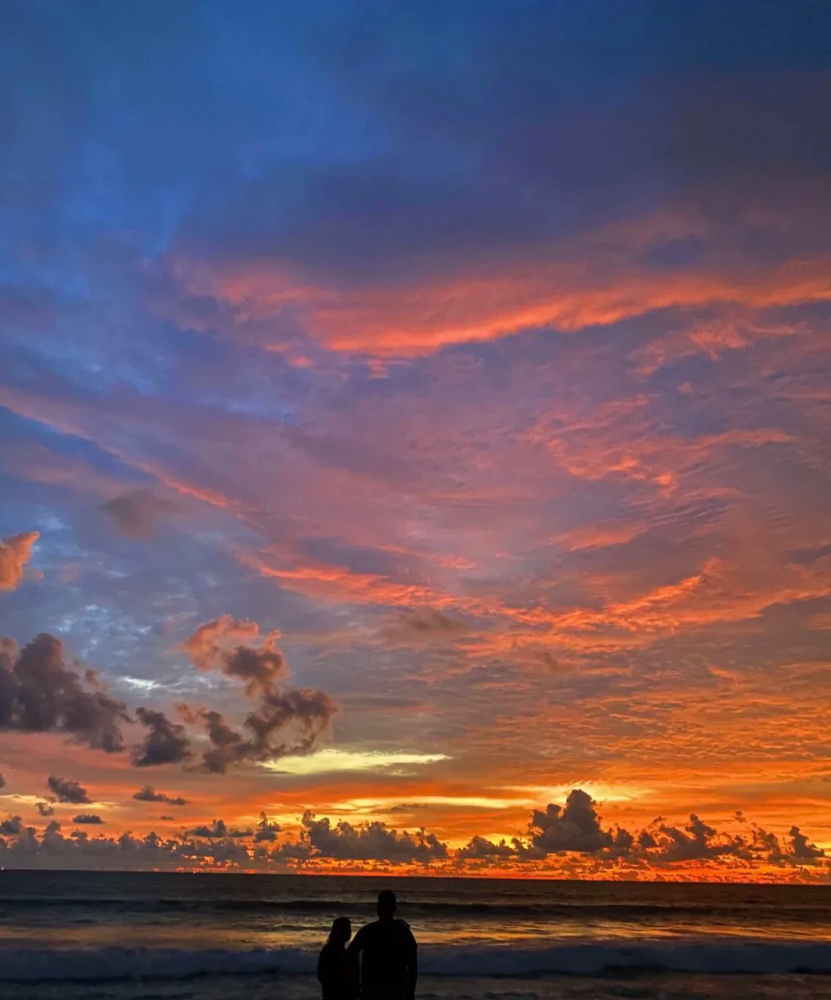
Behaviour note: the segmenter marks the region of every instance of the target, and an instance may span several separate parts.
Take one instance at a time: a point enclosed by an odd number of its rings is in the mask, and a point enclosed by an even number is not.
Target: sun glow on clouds
[[[327,748],[308,755],[295,755],[285,757],[278,761],[267,762],[262,765],[265,769],[292,775],[306,775],[356,771],[387,770],[385,769],[424,765],[451,759],[448,755],[440,753],[412,753],[377,751],[352,751]]]
[[[469,808],[477,810],[503,810],[513,808],[531,808],[539,799],[528,797],[509,798],[505,797],[477,795],[436,795],[415,793],[406,802],[402,802],[401,797],[356,798],[337,805],[347,808],[353,808],[365,812],[378,808],[414,805]]]
[[[575,781],[567,784],[543,786],[532,785],[528,786],[521,785],[511,786],[510,790],[528,793],[532,802],[549,801],[559,801],[567,796],[570,790],[575,787],[582,788],[598,801],[604,803],[627,803],[649,798],[656,793],[654,789],[636,785],[588,781]]]
[[[594,797],[608,830],[644,828],[662,814],[699,875],[745,864],[760,878],[782,865],[829,874],[812,844],[831,844],[827,746],[831,665],[831,144],[825,138],[830,79],[815,40],[831,32],[831,5],[771,3],[760,20],[751,3],[714,17],[717,4],[680,0],[640,19],[634,41],[628,5],[602,0],[585,27],[583,5],[528,4],[523,17],[487,0],[460,10],[413,4],[403,31],[399,5],[351,6],[334,20],[301,11],[277,32],[242,4],[230,36],[198,5],[187,5],[175,28],[93,10],[80,27],[46,4],[0,37],[0,77],[20,125],[8,150],[10,177],[30,179],[0,192],[0,317],[0,640],[0,759],[7,830],[47,823],[46,776],[81,782],[103,806],[114,859],[126,830],[147,837],[173,807],[180,830],[204,828],[227,865],[252,861],[230,829],[279,852],[275,864],[302,867],[315,837],[343,860],[433,859],[441,845],[400,835],[421,828],[456,846],[479,837],[453,872],[521,861],[482,837],[527,835],[530,816],[541,809],[558,844],[567,832],[548,809],[579,787]],[[135,128],[138,121],[154,168],[111,172],[112,163],[137,164]],[[759,869],[756,821],[778,842]],[[589,851],[573,874],[607,872]],[[155,845],[126,843],[151,866]],[[357,58],[332,64],[348,36]],[[741,851],[723,830],[744,826]],[[72,849],[52,836],[53,861]],[[778,71],[758,80],[775,49]],[[171,60],[193,86],[176,87]],[[147,784],[162,799],[133,798]]]

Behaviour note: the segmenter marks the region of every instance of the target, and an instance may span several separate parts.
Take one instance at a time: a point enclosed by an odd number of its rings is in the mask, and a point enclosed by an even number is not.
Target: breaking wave
[[[634,976],[665,972],[716,975],[831,974],[831,943],[784,943],[759,940],[741,943],[718,941],[688,943],[656,941],[626,945],[598,942],[537,948],[423,947],[420,967],[425,975],[530,978],[551,975],[593,976],[629,975]],[[309,975],[314,972],[316,954],[298,949],[252,950],[205,949],[201,950],[107,948],[69,951],[34,948],[4,953],[0,969],[0,982],[28,982],[69,981],[90,983],[128,979],[141,980],[185,979],[203,976]]]

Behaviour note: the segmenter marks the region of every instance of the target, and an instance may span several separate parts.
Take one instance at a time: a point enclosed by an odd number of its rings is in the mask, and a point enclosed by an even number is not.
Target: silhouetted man
[[[416,941],[407,923],[395,917],[397,902],[394,891],[386,890],[379,893],[377,906],[378,920],[366,925],[359,930],[349,948],[349,953],[360,961],[361,997],[365,1000],[414,1000],[417,977],[417,946]]]

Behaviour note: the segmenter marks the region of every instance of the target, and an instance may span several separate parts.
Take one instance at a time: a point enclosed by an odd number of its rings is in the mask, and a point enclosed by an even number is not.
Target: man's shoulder
[[[404,919],[396,919],[394,923],[395,923],[397,930],[401,937],[409,943],[415,944],[415,938],[410,926]]]
[[[371,931],[372,923],[370,923],[361,926],[355,935],[352,942],[353,944],[357,942],[362,939],[366,938]]]
[[[376,935],[379,924],[379,921],[372,921],[361,926],[353,939],[353,944],[362,941],[366,941],[367,939],[371,939]]]
[[[403,919],[396,918],[391,921],[385,921],[377,920],[363,925],[357,933],[355,938],[384,938],[392,932],[392,934],[407,938],[414,938],[409,924]]]

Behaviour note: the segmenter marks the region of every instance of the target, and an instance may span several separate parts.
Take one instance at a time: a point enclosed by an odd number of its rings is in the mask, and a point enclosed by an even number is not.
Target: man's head
[[[396,894],[391,890],[384,890],[379,893],[377,904],[377,912],[380,919],[392,920],[394,916],[397,906]]]

